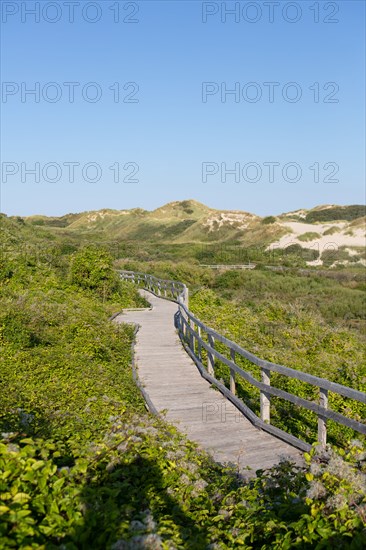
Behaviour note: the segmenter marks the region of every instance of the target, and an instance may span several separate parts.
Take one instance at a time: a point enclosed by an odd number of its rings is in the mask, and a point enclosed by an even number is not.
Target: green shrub
[[[70,279],[71,283],[84,289],[92,290],[102,297],[110,296],[117,289],[118,283],[117,276],[113,267],[113,261],[112,256],[102,249],[90,247],[86,247],[77,252],[73,255],[70,267]]]
[[[323,235],[325,236],[332,235],[340,231],[340,228],[337,226],[333,226],[324,231]]]
[[[314,232],[307,232],[298,236],[298,240],[302,241],[303,242],[312,241],[320,238],[322,236],[318,233]]]
[[[261,223],[265,225],[272,224],[276,222],[276,217],[272,216],[267,216],[261,220]]]
[[[337,206],[329,208],[319,210],[315,210],[308,213],[305,219],[309,223],[320,222],[324,222],[336,220],[344,220],[351,221],[358,218],[365,216],[365,205],[352,205],[348,206]]]
[[[1,325],[0,326],[0,335],[3,340],[20,348],[30,348],[37,344],[39,340],[37,336],[33,331],[31,327],[31,317],[22,311],[13,311],[0,318]]]
[[[346,249],[342,248],[338,248],[333,250],[329,249],[330,250],[324,250],[321,255],[321,259],[323,263],[323,265],[328,266],[332,266],[335,262],[340,261],[351,261],[353,258]]]

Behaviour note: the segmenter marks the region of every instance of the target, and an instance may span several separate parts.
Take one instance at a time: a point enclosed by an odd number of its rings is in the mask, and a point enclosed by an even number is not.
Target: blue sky
[[[153,209],[169,201],[193,198],[218,209],[239,209],[265,215],[328,203],[352,204],[365,202],[365,79],[365,3],[361,1],[319,2],[310,1],[278,2],[125,1],[73,2],[74,22],[70,22],[70,1],[2,2],[2,147],[1,210],[9,215],[56,214],[104,208],[120,209],[138,207]],[[39,9],[39,21],[28,11]],[[70,102],[70,88],[74,87],[74,102]],[[25,94],[39,86],[39,94]],[[236,93],[221,96],[226,91],[236,89]],[[232,16],[224,11],[238,9]],[[70,164],[75,162],[73,179]],[[274,171],[270,179],[270,165]]]

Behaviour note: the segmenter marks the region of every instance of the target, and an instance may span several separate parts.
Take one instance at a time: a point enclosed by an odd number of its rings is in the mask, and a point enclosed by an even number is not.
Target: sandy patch
[[[219,229],[223,226],[226,225],[234,226],[238,229],[242,230],[247,228],[249,224],[256,216],[251,214],[247,214],[232,212],[222,212],[216,215],[216,213],[210,216],[203,225],[209,229],[209,232]]]
[[[325,249],[330,249],[332,245],[338,247],[346,246],[349,247],[366,247],[365,227],[357,228],[352,227],[346,222],[332,222],[326,223],[310,224],[299,222],[282,222],[281,225],[290,231],[289,233],[270,245],[268,249],[275,247],[280,248],[284,248],[292,244],[299,244],[305,248],[319,248],[320,253]],[[301,241],[298,237],[303,234],[308,232],[317,233],[321,236],[309,241]],[[339,232],[329,235],[324,235],[324,232],[331,227],[339,227]]]
[[[309,211],[301,209],[296,211],[295,211],[280,215],[282,216],[280,217],[286,217],[291,218],[295,216],[298,217],[305,219],[305,218]]]

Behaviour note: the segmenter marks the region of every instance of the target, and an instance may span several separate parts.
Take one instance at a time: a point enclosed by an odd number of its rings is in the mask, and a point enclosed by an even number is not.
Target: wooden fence
[[[262,429],[302,450],[307,451],[311,448],[309,444],[282,430],[270,424],[270,410],[271,396],[275,396],[315,413],[318,419],[318,442],[323,448],[326,444],[327,438],[327,419],[331,420],[366,435],[366,423],[354,420],[328,408],[328,392],[332,392],[347,398],[366,404],[366,393],[293,369],[261,359],[206,325],[194,316],[188,309],[188,289],[182,282],[160,279],[148,274],[126,271],[120,271],[121,277],[125,280],[130,280],[160,297],[178,302],[178,310],[175,316],[175,326],[186,350],[198,367],[203,377],[216,386],[253,424]],[[298,380],[319,388],[319,396],[318,403],[297,396],[271,385],[271,371],[287,377]],[[260,391],[260,418],[236,395],[236,384],[238,375]],[[215,378],[215,360],[219,361],[228,367],[230,372],[230,383],[228,388],[220,381]],[[261,381],[257,380],[254,376],[240,367],[237,363],[237,357],[242,357],[261,368]],[[225,350],[225,354],[215,348],[216,343],[220,343]],[[207,365],[203,365],[202,350],[206,351]]]
[[[142,273],[123,270],[124,271],[119,271],[120,275],[123,280],[129,280],[150,291],[157,296],[172,300],[184,304],[188,307],[188,288],[182,283],[177,281],[161,279],[149,274]]]
[[[205,267],[213,269],[222,270],[233,270],[254,269],[256,266],[256,264],[241,264],[237,265],[225,264],[200,264],[200,267]]]

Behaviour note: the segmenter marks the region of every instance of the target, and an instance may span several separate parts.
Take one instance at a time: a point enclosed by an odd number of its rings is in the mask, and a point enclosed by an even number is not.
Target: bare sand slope
[[[289,233],[280,238],[277,242],[271,244],[271,248],[275,245],[280,248],[284,248],[291,244],[299,244],[304,247],[311,248],[309,247],[319,246],[320,251],[331,247],[332,244],[338,247],[366,247],[366,238],[365,227],[350,227],[349,223],[345,222],[334,222],[313,224],[298,222],[282,222],[281,225],[288,229]],[[298,237],[306,233],[316,233],[320,236],[315,236],[310,240],[303,241]],[[331,228],[337,228],[339,231],[326,235],[323,234]]]

